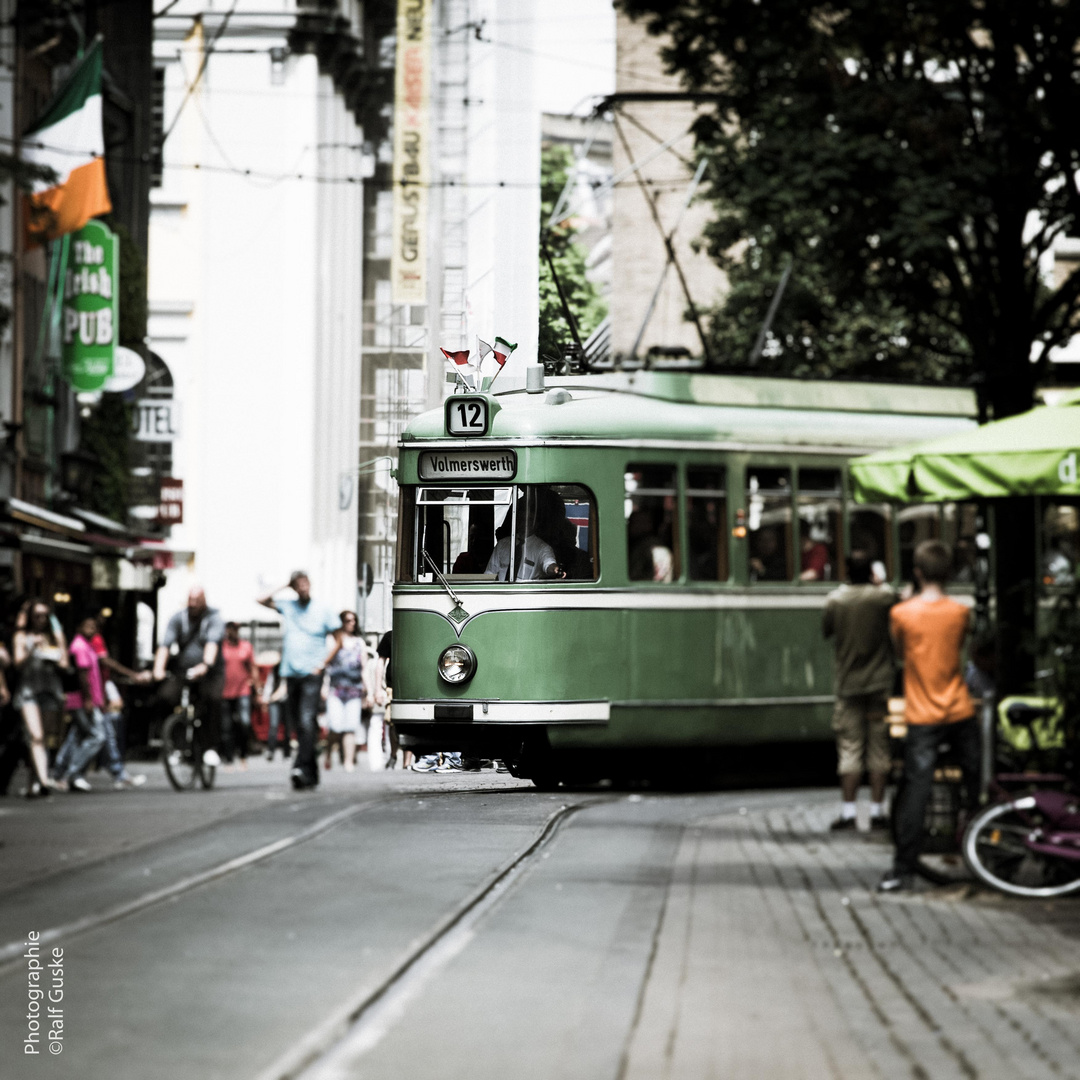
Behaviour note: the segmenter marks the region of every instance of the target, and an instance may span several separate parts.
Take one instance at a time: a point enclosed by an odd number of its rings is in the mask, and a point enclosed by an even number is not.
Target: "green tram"
[[[529,369],[529,389],[503,393],[458,392],[411,423],[400,439],[398,567],[394,595],[394,720],[405,744],[418,752],[453,750],[504,760],[513,772],[539,782],[610,776],[622,765],[754,744],[797,743],[831,739],[832,650],[820,633],[821,610],[854,547],[870,553],[882,581],[909,577],[913,546],[932,535],[952,541],[962,565],[974,555],[975,506],[940,505],[905,507],[855,505],[848,496],[847,461],[856,455],[954,432],[975,424],[973,395],[963,390],[646,371],[562,378],[546,387],[539,366]]]

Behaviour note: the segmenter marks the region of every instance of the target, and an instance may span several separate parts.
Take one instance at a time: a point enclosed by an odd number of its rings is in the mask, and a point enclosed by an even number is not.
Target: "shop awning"
[[[1057,404],[1038,407],[1026,413],[984,425],[962,433],[910,446],[882,451],[853,460],[849,468],[856,501],[928,502],[1030,495],[1080,495],[1080,392],[1073,392]]]
[[[48,531],[70,533],[86,533],[86,524],[81,520],[49,510],[16,498],[7,498],[6,503],[7,514],[13,519]]]

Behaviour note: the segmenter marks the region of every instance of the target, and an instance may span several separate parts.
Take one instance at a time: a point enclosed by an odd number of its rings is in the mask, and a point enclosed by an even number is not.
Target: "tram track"
[[[186,875],[167,885],[148,891],[77,918],[39,931],[38,944],[42,946],[81,935],[137,914],[147,909],[178,898],[197,889],[272,858],[317,837],[362,813],[395,803],[463,794],[493,794],[515,789],[502,787],[445,787],[434,791],[399,791],[366,799],[323,816],[300,830],[218,863],[203,870]],[[0,944],[0,978],[19,967],[27,943],[20,940]],[[213,821],[180,835],[187,838],[220,826],[221,821]],[[72,867],[70,873],[77,873],[86,867]],[[124,856],[110,856],[107,861],[132,854],[125,851]]]
[[[402,1016],[407,1006],[437,973],[468,945],[475,927],[531,868],[564,824],[580,810],[611,799],[595,798],[572,804],[563,804],[548,817],[532,841],[512,856],[492,875],[411,946],[389,974],[375,988],[365,988],[346,1001],[324,1021],[258,1074],[255,1080],[346,1080],[350,1064],[376,1046]]]

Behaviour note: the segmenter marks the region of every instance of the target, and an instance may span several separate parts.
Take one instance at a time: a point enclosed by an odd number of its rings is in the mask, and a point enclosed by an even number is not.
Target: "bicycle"
[[[1068,788],[1069,778],[1077,776],[1077,724],[1080,719],[1080,649],[1076,648],[1080,627],[1075,593],[1060,598],[1057,622],[1052,640],[1055,668],[1040,674],[1055,682],[1050,691],[1025,708],[1014,709],[1009,719],[1027,729],[1032,749],[1044,751],[1049,740],[1051,749],[1057,751],[1062,772],[1036,775],[1021,773],[998,774],[990,788],[998,800],[980,811],[966,827],[961,847],[966,865],[979,881],[1008,895],[1030,898],[1058,897],[1080,892],[1080,796]],[[1036,789],[1018,795],[1007,791],[1009,783],[1025,782],[1037,784]],[[1042,744],[1038,725],[1043,722]]]
[[[192,701],[189,686],[185,684],[182,689],[180,703],[166,721],[162,734],[163,760],[167,777],[176,791],[192,790],[198,782],[204,790],[209,790],[213,785],[217,768],[204,762],[200,736],[202,722]]]

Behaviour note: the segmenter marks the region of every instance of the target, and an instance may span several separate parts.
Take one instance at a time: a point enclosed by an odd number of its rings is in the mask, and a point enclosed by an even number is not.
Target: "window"
[[[975,575],[977,520],[977,503],[946,503],[903,507],[898,513],[900,548],[900,574],[904,581],[914,581],[913,564],[914,551],[924,540],[937,539],[946,542],[953,552],[952,579],[958,583],[973,583]]]
[[[633,581],[672,582],[680,573],[675,522],[677,502],[675,465],[632,464],[627,467],[624,478],[626,496],[624,505],[627,531],[628,577]]]
[[[949,503],[942,504],[943,525],[941,538],[950,545],[953,555],[952,580],[958,583],[973,583],[975,579],[976,543],[978,512],[978,505],[972,502],[958,503]]]
[[[837,469],[799,468],[798,473],[799,579],[803,581],[832,581],[841,577],[842,501],[841,473]]]
[[[445,488],[427,487],[403,489],[402,520],[412,521],[412,529],[402,529],[399,580],[425,583],[437,580],[432,566],[450,582],[516,582],[546,580],[592,581],[598,577],[595,499],[587,489],[578,485],[554,484],[550,485],[518,485],[495,488]]]
[[[150,106],[150,188],[161,188],[163,181],[163,161],[165,89],[165,69],[161,67],[154,67],[152,75]]]
[[[792,577],[792,494],[790,470],[786,468],[772,468],[750,465],[747,469],[747,519],[750,581],[790,581]]]
[[[687,470],[688,563],[689,579],[696,581],[727,581],[729,576],[727,518],[725,472],[723,468],[690,466]]]
[[[898,512],[900,555],[900,573],[903,581],[914,581],[913,566],[914,549],[924,540],[941,538],[940,507],[936,504],[901,507]]]
[[[864,554],[870,563],[873,580],[878,584],[893,580],[895,570],[892,527],[892,508],[886,504],[869,504],[851,508],[849,512],[850,538],[850,552]]]
[[[1080,564],[1080,500],[1057,500],[1053,502],[1044,501],[1042,507],[1041,581],[1046,585],[1071,585],[1076,579],[1077,569]]]

